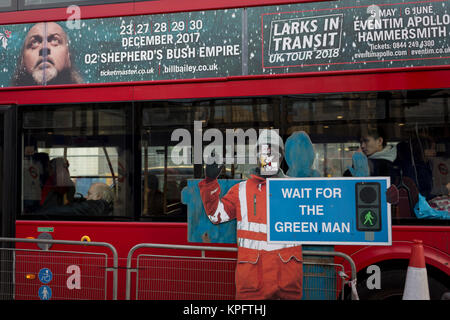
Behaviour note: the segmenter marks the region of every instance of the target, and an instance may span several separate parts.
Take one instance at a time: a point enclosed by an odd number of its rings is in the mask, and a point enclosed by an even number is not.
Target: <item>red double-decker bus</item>
[[[86,240],[110,243],[118,250],[120,267],[126,268],[126,255],[135,244],[146,243],[188,244],[187,207],[181,195],[188,179],[202,179],[204,163],[194,161],[194,150],[200,136],[200,151],[211,142],[202,133],[208,129],[217,129],[225,135],[226,129],[277,128],[285,141],[295,131],[307,131],[315,148],[314,168],[323,177],[342,177],[352,162],[352,154],[360,149],[361,133],[372,127],[383,128],[389,146],[397,150],[396,158],[406,161],[400,165],[401,179],[396,184],[400,191],[400,201],[392,207],[392,246],[336,246],[335,250],[347,253],[356,263],[358,274],[358,291],[361,299],[383,299],[401,297],[412,241],[420,238],[424,244],[431,298],[439,299],[450,287],[448,206],[450,153],[449,99],[450,85],[449,1],[323,1],[263,0],[193,1],[47,1],[13,0],[0,5],[0,112],[2,126],[2,236],[35,239],[43,232],[58,240]],[[103,183],[109,186],[114,199],[107,207],[60,210],[54,207],[84,202],[92,183]],[[413,211],[421,193],[430,205],[442,209],[441,219],[418,218]],[[252,166],[236,162],[226,165],[225,179],[245,179]],[[185,129],[193,137],[180,155],[176,129]],[[376,287],[367,285],[373,265],[379,266],[381,283]],[[119,298],[124,299],[125,277],[123,273],[119,278]],[[195,131],[195,123],[201,123],[202,132]]]

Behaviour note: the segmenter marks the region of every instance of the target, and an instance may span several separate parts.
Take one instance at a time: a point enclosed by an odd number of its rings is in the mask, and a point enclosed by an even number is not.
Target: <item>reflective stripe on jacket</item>
[[[297,245],[279,244],[269,244],[267,241],[267,224],[266,201],[266,179],[252,174],[250,179],[241,182],[233,186],[224,197],[220,198],[220,187],[217,180],[209,179],[202,180],[199,184],[200,192],[205,210],[212,223],[216,224],[226,222],[237,218],[237,240],[239,248],[246,248],[247,254],[251,251],[273,251],[296,246]],[[301,250],[300,253],[295,255],[297,260],[301,260]],[[256,259],[258,255],[250,254],[253,258],[251,260]]]

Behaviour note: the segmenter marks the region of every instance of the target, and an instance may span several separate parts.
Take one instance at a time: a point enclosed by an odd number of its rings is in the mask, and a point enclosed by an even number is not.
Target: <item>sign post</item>
[[[392,245],[391,224],[391,210],[390,205],[386,200],[386,191],[390,185],[390,179],[386,177],[379,177],[375,178],[303,178],[267,179],[267,193],[268,241],[274,243],[284,243],[334,245]]]

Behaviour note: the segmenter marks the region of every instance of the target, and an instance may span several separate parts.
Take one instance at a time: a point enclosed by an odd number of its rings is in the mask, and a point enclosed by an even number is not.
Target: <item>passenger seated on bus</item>
[[[370,176],[390,176],[392,182],[398,175],[398,171],[393,163],[397,156],[397,148],[387,145],[387,139],[383,129],[378,127],[379,128],[368,128],[361,136],[360,144],[362,152],[366,155],[368,159]]]
[[[433,169],[432,160],[436,155],[435,144],[433,139],[427,136],[421,136],[398,144],[398,150],[405,150],[404,152],[409,155],[409,161],[399,161],[403,158],[400,155],[396,161],[402,164],[402,173],[414,181],[420,194],[427,200],[431,208],[439,210],[448,211],[450,210],[450,182],[440,188],[433,188]]]
[[[414,157],[414,165],[416,169],[417,173],[417,177],[419,189],[420,192],[428,201],[432,199],[437,196],[443,195],[447,195],[448,191],[446,186],[442,186],[433,190],[433,160],[436,156],[436,145],[433,139],[427,136],[423,136],[412,140],[412,150]]]
[[[33,161],[37,163],[39,163],[43,170],[40,173],[40,178],[39,176],[41,188],[43,188],[49,176],[50,160],[48,153],[42,152],[38,152],[33,155]]]
[[[26,146],[25,150],[23,166],[23,209],[25,213],[30,213],[39,210],[42,191],[45,182],[48,177],[48,166],[49,158],[47,153],[35,153],[35,146]]]
[[[69,163],[64,157],[59,157],[51,160],[49,166],[49,175],[43,187],[41,197],[40,205],[44,208],[52,206],[65,205],[73,202],[75,191],[75,186],[73,182],[70,178],[69,167]]]
[[[86,199],[78,200],[71,204],[63,206],[54,206],[41,210],[38,214],[51,215],[85,216],[104,216],[111,215],[113,209],[114,197],[114,193],[108,184],[96,182],[92,184],[89,189]]]
[[[413,169],[413,165],[410,141],[408,140],[399,142],[396,147],[397,149],[397,157],[393,164],[397,169],[400,175],[394,179],[390,184],[396,185],[399,191],[399,201],[393,209],[393,217],[398,218],[411,218],[415,217],[414,208],[418,200],[419,191],[418,190],[415,175],[415,170]]]
[[[159,215],[164,213],[163,193],[159,189],[158,179],[156,175],[151,174],[147,176],[147,190],[144,189],[144,198],[146,195],[146,202],[144,205],[143,215]]]
[[[417,177],[417,182],[419,191],[428,201],[436,196],[432,194],[433,184],[433,174],[432,170],[433,166],[431,160],[436,156],[436,152],[434,140],[426,136],[421,136],[423,137],[418,137],[412,140],[412,151],[414,163],[412,164],[414,165]]]
[[[439,190],[438,194],[432,194],[433,182],[432,160],[436,154],[434,141],[428,137],[420,137],[401,142],[397,145],[398,155],[395,163],[399,168],[401,170],[402,176],[411,178],[415,182],[420,193],[423,196],[428,200],[434,198],[435,196],[448,193],[445,187]]]

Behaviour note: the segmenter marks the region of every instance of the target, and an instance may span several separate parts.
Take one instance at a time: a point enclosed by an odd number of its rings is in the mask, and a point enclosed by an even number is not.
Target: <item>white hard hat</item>
[[[274,146],[278,146],[279,152],[284,155],[284,143],[282,139],[278,134],[278,130],[270,129],[265,129],[260,132],[259,138],[258,136],[257,146],[260,146],[265,144],[269,144],[273,147]]]

